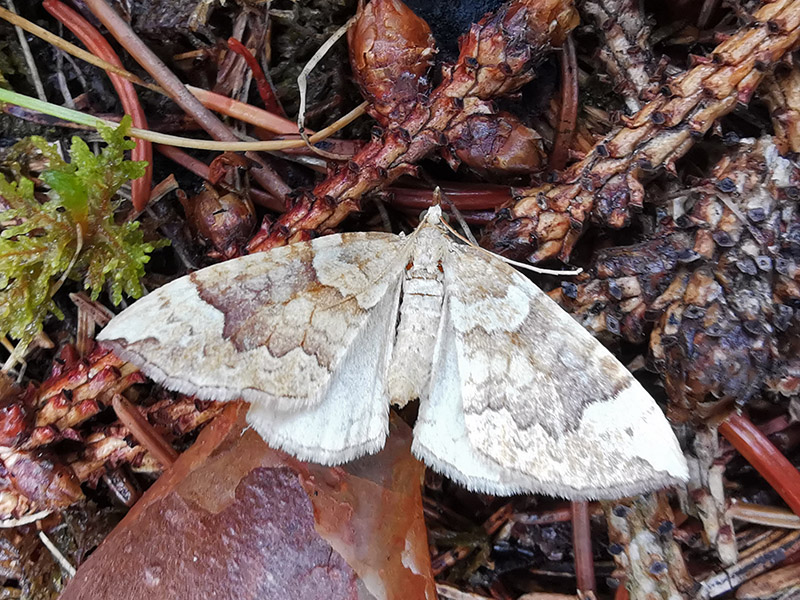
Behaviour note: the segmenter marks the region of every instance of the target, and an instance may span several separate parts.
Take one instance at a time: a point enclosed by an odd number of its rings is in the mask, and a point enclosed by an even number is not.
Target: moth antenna
[[[385,204],[381,198],[375,197],[375,205],[380,216],[382,221],[383,227],[385,231],[391,233],[392,231],[391,220],[387,210]]]
[[[449,201],[446,202],[448,210],[454,215],[466,237],[469,241],[470,245],[478,247],[479,245],[470,228],[463,217],[463,215],[454,203]],[[434,203],[444,206],[446,198],[446,195],[440,187],[436,186],[433,193]]]
[[[465,220],[462,214],[458,208],[452,203],[448,203],[448,208],[456,218],[459,224],[467,239],[470,241],[471,245],[478,247],[479,245],[468,224]]]
[[[514,266],[537,273],[550,275],[563,276],[575,276],[582,273],[583,269],[579,267],[574,269],[550,269],[539,267],[529,264],[516,261],[490,251],[478,246],[483,251],[493,255],[505,262]]]
[[[465,243],[483,252],[493,256],[511,265],[540,274],[563,276],[574,276],[583,272],[583,268],[569,269],[548,269],[513,260],[496,253],[490,251],[482,247],[475,242],[466,238],[459,233],[443,219],[441,219],[442,225],[455,237]]]

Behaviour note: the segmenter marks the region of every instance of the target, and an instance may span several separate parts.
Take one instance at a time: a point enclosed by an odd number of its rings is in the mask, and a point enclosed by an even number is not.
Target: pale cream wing
[[[114,318],[97,338],[138,366],[151,378],[169,388],[206,399],[229,400],[240,398],[284,412],[319,405],[331,390],[350,384],[349,398],[376,405],[382,391],[375,384],[373,368],[385,364],[386,354],[390,353],[402,278],[409,250],[407,238],[379,233],[355,233],[329,236],[223,262],[167,284],[143,298]],[[362,350],[377,354],[369,365],[363,364]],[[361,349],[368,339],[372,345]]]
[[[449,321],[448,308],[445,304],[439,328],[432,366],[432,376],[427,396],[420,399],[419,411],[414,429],[412,452],[430,467],[471,490],[496,495],[508,495],[526,492],[535,489],[535,482],[519,473],[503,467],[488,456],[477,451],[470,441],[466,426],[461,394],[462,390],[455,331]]]
[[[299,410],[285,411],[277,409],[273,403],[254,401],[247,415],[247,421],[270,446],[284,450],[300,459],[325,464],[339,464],[379,450],[383,447],[389,428],[389,400],[386,383],[397,317],[401,279],[395,278],[393,284],[370,311],[367,324],[357,329],[327,386],[324,395],[317,404]]]
[[[616,358],[535,285],[509,265],[478,249],[454,243],[443,263],[448,320],[454,338],[466,432],[474,451],[516,474],[527,490],[575,499],[620,497],[664,487],[688,477],[686,462],[668,422],[654,400]]]

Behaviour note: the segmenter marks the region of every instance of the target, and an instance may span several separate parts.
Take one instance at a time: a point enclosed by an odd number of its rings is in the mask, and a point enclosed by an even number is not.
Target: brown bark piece
[[[269,448],[254,431],[244,428],[245,406],[228,405],[224,413],[200,435],[197,442],[157,481],[81,568],[63,593],[65,600],[115,597],[119,600],[156,596],[164,600],[221,597],[276,599],[435,598],[418,487],[423,468],[410,454],[410,431],[395,423],[385,451],[347,466],[347,470],[303,464]]]

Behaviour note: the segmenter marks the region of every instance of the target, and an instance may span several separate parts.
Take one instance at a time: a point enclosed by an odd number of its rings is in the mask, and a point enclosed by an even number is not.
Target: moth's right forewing
[[[460,391],[468,440],[476,452],[520,477],[518,484],[531,491],[575,499],[618,498],[671,485],[688,477],[686,462],[670,426],[653,399],[613,355],[530,281],[504,262],[473,247],[453,244],[444,267],[445,291],[458,361]]]
[[[329,236],[223,262],[167,284],[143,298],[112,320],[97,338],[138,366],[149,376],[169,388],[206,399],[221,400],[244,399],[253,403],[264,403],[277,410],[295,410],[320,404],[337,372],[344,359],[365,327],[375,327],[369,316],[388,294],[397,296],[409,250],[408,240],[391,234],[355,233]],[[394,324],[395,315],[381,313]]]

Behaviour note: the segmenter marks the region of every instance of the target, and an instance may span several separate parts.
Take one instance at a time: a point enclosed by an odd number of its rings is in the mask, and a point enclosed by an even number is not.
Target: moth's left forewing
[[[136,302],[111,321],[97,337],[164,387],[211,400],[230,400],[241,398],[251,402],[264,402],[282,411],[318,406],[335,379],[343,375],[352,362],[343,362],[354,343],[376,327],[376,315],[394,323],[396,315],[372,310],[379,305],[395,305],[409,247],[405,239],[389,234],[359,233],[333,235],[223,262],[171,282]]]
[[[372,306],[372,299],[366,299],[371,305],[366,321],[358,330],[331,376],[324,395],[318,404],[301,410],[290,411],[280,410],[270,403],[253,402],[247,416],[247,422],[272,446],[286,451],[302,460],[308,460],[324,464],[339,464],[379,450],[383,447],[389,426],[389,401],[386,391],[386,375],[389,365],[399,300],[401,279],[396,270],[385,275],[391,282],[389,289]],[[334,311],[329,318],[338,319],[340,314]]]
[[[388,400],[384,386],[397,316],[401,284],[410,249],[408,238],[382,233],[337,234],[217,264],[172,282],[146,296],[112,320],[97,338],[141,368],[147,375],[168,388],[212,400],[245,399],[252,404],[247,420],[270,444],[304,459],[330,464],[340,463],[382,448],[388,429]]]
[[[574,498],[614,498],[661,488],[687,478],[687,466],[676,439],[660,408],[630,373],[593,337],[535,285],[503,261],[470,246],[453,244],[444,265],[445,294],[455,339],[465,423],[470,442],[479,453],[519,475],[521,479],[534,481],[530,490]]]

